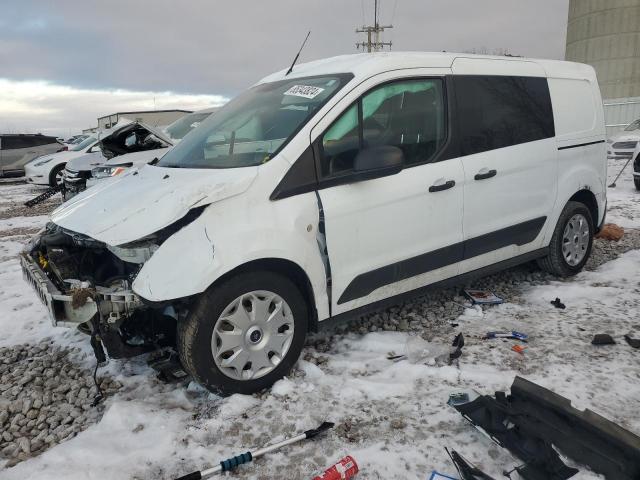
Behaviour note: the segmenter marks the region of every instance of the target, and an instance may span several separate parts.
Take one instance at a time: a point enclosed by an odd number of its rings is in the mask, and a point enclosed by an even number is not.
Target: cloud
[[[373,0],[236,0],[232,1],[198,0],[112,0],[97,2],[74,0],[22,0],[4,3],[0,20],[0,76],[15,81],[43,80],[52,85],[67,85],[80,90],[104,90],[119,89],[136,92],[179,92],[232,97],[270,73],[288,67],[308,30],[313,31],[299,62],[356,52],[355,43],[364,39],[355,32],[355,28],[372,21]],[[411,50],[436,51],[502,50],[525,56],[560,59],[564,57],[568,0],[379,0],[381,23],[393,23],[394,28],[384,33],[384,39],[392,41],[394,51]],[[65,118],[74,118],[73,109],[86,107],[68,103]],[[101,112],[118,110],[105,103]],[[78,115],[82,120],[72,124],[74,128],[89,119]],[[59,125],[40,123],[41,128],[55,128]],[[0,118],[7,117],[0,106]]]
[[[97,117],[121,111],[129,111],[163,109],[179,109],[196,110],[212,106],[219,106],[226,102],[227,98],[217,95],[178,94],[168,91],[159,92],[147,91],[135,91],[120,89],[109,90],[101,89],[82,89],[66,86],[57,85],[42,81],[16,81],[0,78],[0,132],[40,133],[66,136],[97,125]]]

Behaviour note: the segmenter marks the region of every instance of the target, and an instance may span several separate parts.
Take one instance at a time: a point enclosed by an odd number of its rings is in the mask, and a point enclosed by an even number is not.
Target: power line
[[[385,46],[391,47],[393,42],[382,42],[379,35],[386,29],[394,28],[392,25],[380,25],[378,19],[378,0],[374,0],[374,25],[363,25],[362,28],[356,29],[356,33],[367,33],[367,40],[364,42],[359,42],[355,44],[358,49],[362,48],[368,52],[375,52],[383,50]]]

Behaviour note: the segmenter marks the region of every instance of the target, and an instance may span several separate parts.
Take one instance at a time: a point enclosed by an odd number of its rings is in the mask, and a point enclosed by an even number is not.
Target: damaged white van
[[[605,219],[606,150],[602,102],[593,68],[575,63],[434,53],[382,53],[344,56],[308,63],[267,77],[220,109],[153,165],[133,169],[76,196],[53,213],[50,224],[32,240],[21,257],[25,275],[47,305],[54,325],[77,326],[91,335],[98,356],[104,348],[111,357],[124,357],[164,347],[175,348],[187,373],[212,391],[250,393],[269,386],[293,368],[308,334],[330,319],[338,321],[393,303],[431,288],[533,260],[552,273],[565,277],[579,272],[589,257],[594,234]]]

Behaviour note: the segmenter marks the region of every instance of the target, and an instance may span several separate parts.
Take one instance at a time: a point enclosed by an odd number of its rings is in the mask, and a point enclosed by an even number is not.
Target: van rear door
[[[457,108],[456,113],[463,167],[465,172],[463,225],[465,244],[464,260],[460,267],[462,273],[517,256],[542,247],[544,227],[553,209],[557,194],[557,177],[558,165],[552,107],[547,80],[541,67],[534,64],[512,69],[513,75],[508,74],[510,66],[507,61],[504,74],[496,75],[500,68],[487,67],[492,74],[482,74],[480,68],[476,68],[469,74],[454,75]],[[490,65],[493,60],[482,60]]]

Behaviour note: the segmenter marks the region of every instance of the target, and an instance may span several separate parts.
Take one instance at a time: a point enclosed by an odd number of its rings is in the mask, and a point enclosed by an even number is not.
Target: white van
[[[606,205],[606,159],[603,108],[594,69],[575,63],[437,53],[380,53],[343,56],[309,63],[268,76],[207,119],[155,164],[134,169],[78,195],[54,212],[50,224],[29,245],[21,258],[25,274],[48,306],[55,325],[78,325],[98,338],[111,357],[132,355],[160,346],[176,347],[185,368],[203,386],[217,392],[256,392],[287,374],[298,358],[308,333],[329,320],[347,319],[435,287],[533,260],[552,273],[565,277],[579,272],[589,257],[593,236],[604,220]]]

